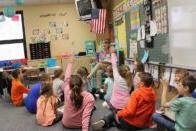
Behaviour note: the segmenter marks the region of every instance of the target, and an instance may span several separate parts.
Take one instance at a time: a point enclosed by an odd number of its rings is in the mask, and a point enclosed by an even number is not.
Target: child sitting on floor
[[[114,48],[111,48],[112,57],[111,59],[113,74],[114,79],[114,83],[113,87],[112,96],[110,102],[108,103],[111,109],[117,110],[121,110],[122,109],[127,105],[130,94],[132,82],[132,75],[128,67],[129,66],[123,65],[119,66],[119,69],[117,66],[117,59]]]
[[[43,73],[42,75],[41,73],[40,80],[40,81],[35,84],[30,90],[27,97],[25,98],[24,103],[27,110],[31,113],[36,113],[37,109],[37,101],[40,96],[40,92],[41,84],[44,83],[51,83],[52,81],[52,79],[49,74]]]
[[[105,97],[104,95],[105,102],[103,102],[103,106],[106,107],[108,107],[107,102],[109,102],[110,101],[112,96],[113,82],[113,75],[112,66],[108,66],[106,70],[106,73],[108,77],[105,79],[104,85]]]
[[[144,66],[137,58],[134,62],[134,66],[133,77],[133,84],[134,88],[138,87],[135,85],[137,85],[136,81],[138,78],[139,73],[144,72],[146,72],[144,70]]]
[[[37,103],[37,111],[36,115],[37,123],[40,125],[44,126],[48,126],[52,125],[56,123],[62,119],[62,114],[57,114],[56,108],[57,110],[57,104],[58,100],[57,99],[53,94],[53,92],[52,83],[43,83],[41,84],[40,95],[41,95],[38,100]]]
[[[88,73],[88,72],[87,68],[82,66],[83,67],[81,67],[77,70],[77,74],[82,78],[84,86],[84,90],[90,92],[92,91],[90,90],[92,90],[90,85],[87,79]]]
[[[91,93],[88,92],[83,90],[83,82],[80,75],[72,75],[73,62],[73,58],[72,61],[69,63],[68,63],[65,74],[65,82],[64,87],[65,101],[66,105],[64,108],[63,119],[62,121],[64,126],[68,128],[82,128],[82,131],[87,131],[89,130],[90,122],[90,118],[92,114],[92,111],[94,107],[95,102],[94,98]]]
[[[59,102],[60,103],[64,101],[63,85],[64,83],[63,78],[64,80],[63,70],[61,69],[56,69],[54,72],[53,88],[53,92],[54,94],[57,98]]]
[[[194,131],[196,127],[196,99],[191,96],[193,94],[191,94],[194,90],[196,87],[196,79],[192,76],[186,76],[181,83],[178,83],[177,88],[179,95],[182,95],[183,97],[173,100],[167,103],[166,100],[166,95],[168,86],[168,82],[164,81],[163,82],[163,93],[162,98],[165,103],[163,103],[162,108],[168,108],[175,112],[175,122],[171,120],[165,118],[165,117],[158,113],[155,113],[153,116],[154,121],[168,129],[170,131]]]
[[[155,110],[156,99],[156,95],[154,90],[153,88],[153,84],[154,84],[152,75],[148,73],[141,73],[137,76],[139,76],[139,80],[137,89],[133,91],[129,98],[128,104],[121,110],[116,113],[112,112],[111,112],[107,115],[101,120],[93,124],[93,128],[94,130],[98,130],[103,128],[107,128],[112,126],[114,122],[119,128],[131,130],[133,131],[149,127],[152,125],[152,115]]]
[[[17,69],[13,71],[12,74],[13,77],[11,91],[11,97],[12,103],[16,106],[22,106],[24,102],[25,96],[26,98],[28,91],[29,93],[29,89],[24,86],[21,82],[22,77],[19,69]]]

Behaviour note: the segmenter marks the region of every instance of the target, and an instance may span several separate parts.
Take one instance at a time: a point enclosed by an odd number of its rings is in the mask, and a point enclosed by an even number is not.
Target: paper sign
[[[57,27],[56,26],[56,22],[50,22],[48,23],[51,28]]]
[[[169,82],[170,77],[171,73],[171,68],[165,68],[165,71],[162,79],[165,80],[167,80]]]
[[[138,51],[137,45],[137,41],[135,41],[135,42],[130,40],[130,47],[129,54],[129,58],[133,58],[136,53],[137,55],[137,49]]]
[[[54,41],[58,39],[57,35],[51,35],[50,38],[51,41]]]
[[[149,74],[149,65],[147,64],[145,64],[144,67],[145,72],[148,72]]]
[[[5,19],[4,15],[0,15],[0,22],[4,22],[5,20]]]
[[[157,26],[155,22],[154,21],[150,21],[150,36],[155,36],[157,33]]]
[[[132,9],[130,14],[131,22],[131,29],[138,29],[140,26],[140,20],[139,11],[139,7],[136,7]]]
[[[142,60],[140,61],[144,64],[148,59],[149,55],[149,51],[145,50],[144,49],[144,54]]]
[[[62,34],[62,39],[65,40],[69,40],[69,34]]]
[[[146,36],[145,31],[145,26],[143,24],[141,27],[141,39],[143,39],[144,40]]]
[[[36,37],[30,37],[32,43],[36,43]]]
[[[172,69],[171,77],[169,85],[174,86],[172,87],[176,87],[175,76],[176,69]]]
[[[152,74],[154,79],[157,80],[158,80],[159,76],[158,66],[153,66],[153,73]]]
[[[58,34],[62,34],[63,32],[63,28],[56,28],[56,33]]]
[[[141,40],[139,43],[141,48],[145,48],[146,47],[145,40]]]
[[[153,66],[151,65],[149,65],[148,69],[148,73],[153,74]]]
[[[33,29],[32,34],[35,35],[39,35],[39,29]]]
[[[19,21],[19,17],[20,16],[16,15],[12,17],[12,21],[18,22]]]
[[[133,62],[131,62],[130,67],[130,71],[132,74],[134,70],[134,66]]]

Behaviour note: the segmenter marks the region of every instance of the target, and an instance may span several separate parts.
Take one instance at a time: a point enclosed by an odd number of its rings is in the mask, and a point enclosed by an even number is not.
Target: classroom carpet
[[[28,112],[27,111],[24,107],[15,107],[11,104],[6,102],[3,102],[1,99],[0,101],[0,131],[81,131],[81,129],[68,129],[63,127],[61,122],[59,122],[56,124],[52,126],[47,127],[43,127],[36,124],[35,115]],[[103,114],[108,112],[108,110],[103,108],[101,104],[102,104],[102,101],[100,100],[96,100],[96,105],[97,109],[93,112],[93,117],[92,115],[91,123],[96,121],[100,119],[104,116],[105,115]],[[113,127],[109,129],[106,130],[109,131],[124,131]],[[142,131],[159,131],[156,129],[146,129],[144,130],[139,130]],[[89,131],[93,131],[91,127]]]

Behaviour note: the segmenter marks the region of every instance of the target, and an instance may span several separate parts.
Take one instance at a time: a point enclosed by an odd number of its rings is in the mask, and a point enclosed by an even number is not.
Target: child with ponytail
[[[93,96],[88,92],[83,90],[84,86],[83,80],[82,80],[81,76],[77,75],[72,75],[73,61],[72,59],[72,62],[68,63],[65,74],[64,94],[64,100],[65,104],[63,116],[63,120],[62,121],[64,126],[68,128],[82,128],[82,131],[87,131],[89,130],[90,120],[91,114],[94,107],[95,101]]]

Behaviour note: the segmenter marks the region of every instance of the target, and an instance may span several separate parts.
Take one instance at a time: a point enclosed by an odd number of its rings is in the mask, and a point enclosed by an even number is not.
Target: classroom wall
[[[47,41],[51,41],[51,52],[52,56],[57,56],[62,54],[66,52],[71,52],[77,53],[80,51],[84,51],[84,42],[87,40],[96,40],[96,38],[95,34],[90,32],[90,25],[83,22],[78,21],[78,18],[76,10],[74,4],[58,4],[54,5],[50,5],[30,6],[26,6],[16,7],[17,10],[23,10],[24,16],[25,30],[27,46],[27,52],[29,57],[29,44],[33,42],[31,41],[38,40],[41,35],[42,37],[45,31]],[[59,30],[63,29],[63,33],[56,33],[56,28],[59,28]],[[56,22],[56,27],[51,27],[52,24],[48,24]],[[37,34],[36,35],[38,29],[41,33]],[[65,34],[65,36],[63,40],[62,35]],[[1,7],[0,11],[2,11]],[[56,38],[57,35],[57,40]]]
[[[169,39],[171,60],[170,60],[172,64],[187,66],[192,68],[196,68],[196,62],[195,58],[196,52],[196,43],[195,45],[196,37],[196,25],[195,27],[196,19],[195,17],[196,13],[196,1],[194,0],[186,0],[186,2],[181,1],[177,0],[168,0],[169,24]]]
[[[114,27],[115,29],[113,30],[117,31],[114,33],[116,34],[118,38],[122,38],[117,40],[120,42],[119,43],[120,50],[121,48],[123,50],[126,57],[127,57],[128,53],[127,52],[126,34],[125,21],[125,17],[121,18],[123,19],[124,23],[119,26]],[[113,10],[120,5],[121,5],[122,2],[127,0],[114,0],[112,3],[112,8]],[[117,32],[118,29],[119,32]],[[114,17],[113,20],[114,22]]]
[[[113,9],[114,8],[123,1],[125,0],[113,0],[112,5]]]

